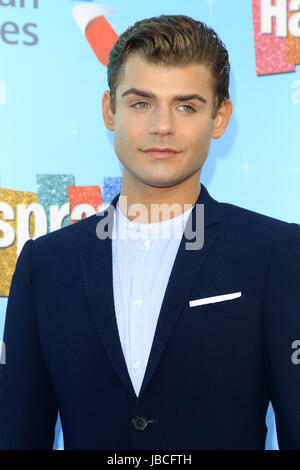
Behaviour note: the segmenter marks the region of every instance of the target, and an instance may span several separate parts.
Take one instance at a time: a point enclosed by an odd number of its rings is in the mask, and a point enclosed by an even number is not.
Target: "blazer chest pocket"
[[[187,315],[190,317],[206,315],[211,316],[209,315],[215,316],[213,315],[241,314],[245,309],[245,297],[241,291],[236,291],[225,294],[207,297],[195,298],[189,300],[187,309],[188,311]]]

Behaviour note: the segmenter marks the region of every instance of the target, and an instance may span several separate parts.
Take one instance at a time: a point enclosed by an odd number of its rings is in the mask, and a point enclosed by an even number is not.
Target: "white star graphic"
[[[246,175],[247,175],[250,169],[250,167],[246,161],[244,164],[244,165],[241,166],[241,168],[245,174]]]
[[[215,2],[215,0],[205,0],[206,2],[207,4],[208,2],[209,8],[209,15],[211,18],[212,14],[212,9],[213,5]]]

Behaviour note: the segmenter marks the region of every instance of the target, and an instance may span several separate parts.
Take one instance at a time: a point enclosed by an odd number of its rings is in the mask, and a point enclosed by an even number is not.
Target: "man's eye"
[[[141,109],[145,109],[147,105],[148,107],[149,103],[145,102],[139,102],[137,103],[136,103],[132,105],[131,106],[131,107]]]
[[[195,111],[193,107],[189,105],[180,105],[180,107],[187,108],[183,110],[189,112],[193,112]]]

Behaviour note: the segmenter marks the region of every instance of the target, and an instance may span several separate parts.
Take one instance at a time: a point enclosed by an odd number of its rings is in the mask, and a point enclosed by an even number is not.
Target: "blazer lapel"
[[[129,375],[119,336],[114,306],[112,267],[112,248],[111,237],[113,222],[113,211],[104,211],[90,218],[90,223],[86,227],[90,235],[88,239],[83,241],[81,248],[81,259],[84,278],[93,317],[97,329],[113,367],[127,389],[136,398],[135,392]],[[185,232],[180,243],[163,300],[145,373],[138,400],[142,397],[161,358],[170,336],[203,262],[208,253],[212,247],[217,235],[218,221],[218,203],[209,194],[205,186],[201,183],[201,191],[188,219],[186,226],[192,221],[193,231],[196,227],[196,204],[204,204],[204,243],[202,249],[186,249],[187,244],[191,243]],[[109,236],[101,240],[96,236],[96,225],[102,218],[107,216]],[[110,208],[115,208],[119,197],[119,193],[111,203]]]
[[[144,393],[166,347],[169,338],[192,288],[204,260],[211,248],[217,236],[218,210],[218,203],[210,197],[205,187],[201,183],[201,189],[197,204],[204,204],[204,243],[202,248],[198,250],[187,250],[184,245],[192,241],[187,239],[184,232],[174,263],[167,286],[157,324],[148,362],[140,392],[138,398],[140,399]],[[192,217],[192,226],[196,228],[196,204],[192,209],[187,224]]]
[[[112,261],[112,236],[113,214],[110,210],[108,214],[105,210],[102,212],[90,217],[90,223],[85,227],[89,233],[89,238],[84,240],[81,245],[80,256],[85,285],[91,309],[92,317],[94,321],[101,340],[108,356],[116,373],[122,382],[132,395],[136,398],[136,394],[131,381],[128,371],[120,340],[114,306],[113,284]],[[97,225],[103,218],[107,218],[107,222],[108,234],[107,238],[101,239],[97,237],[96,229]],[[119,195],[115,197],[110,206],[116,206]]]

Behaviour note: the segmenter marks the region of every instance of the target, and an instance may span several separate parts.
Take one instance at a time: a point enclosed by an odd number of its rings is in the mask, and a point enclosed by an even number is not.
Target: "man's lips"
[[[179,153],[181,153],[177,150],[172,148],[165,147],[167,148],[152,147],[145,150],[143,151],[148,154],[149,154],[154,157],[162,159],[171,157]]]

